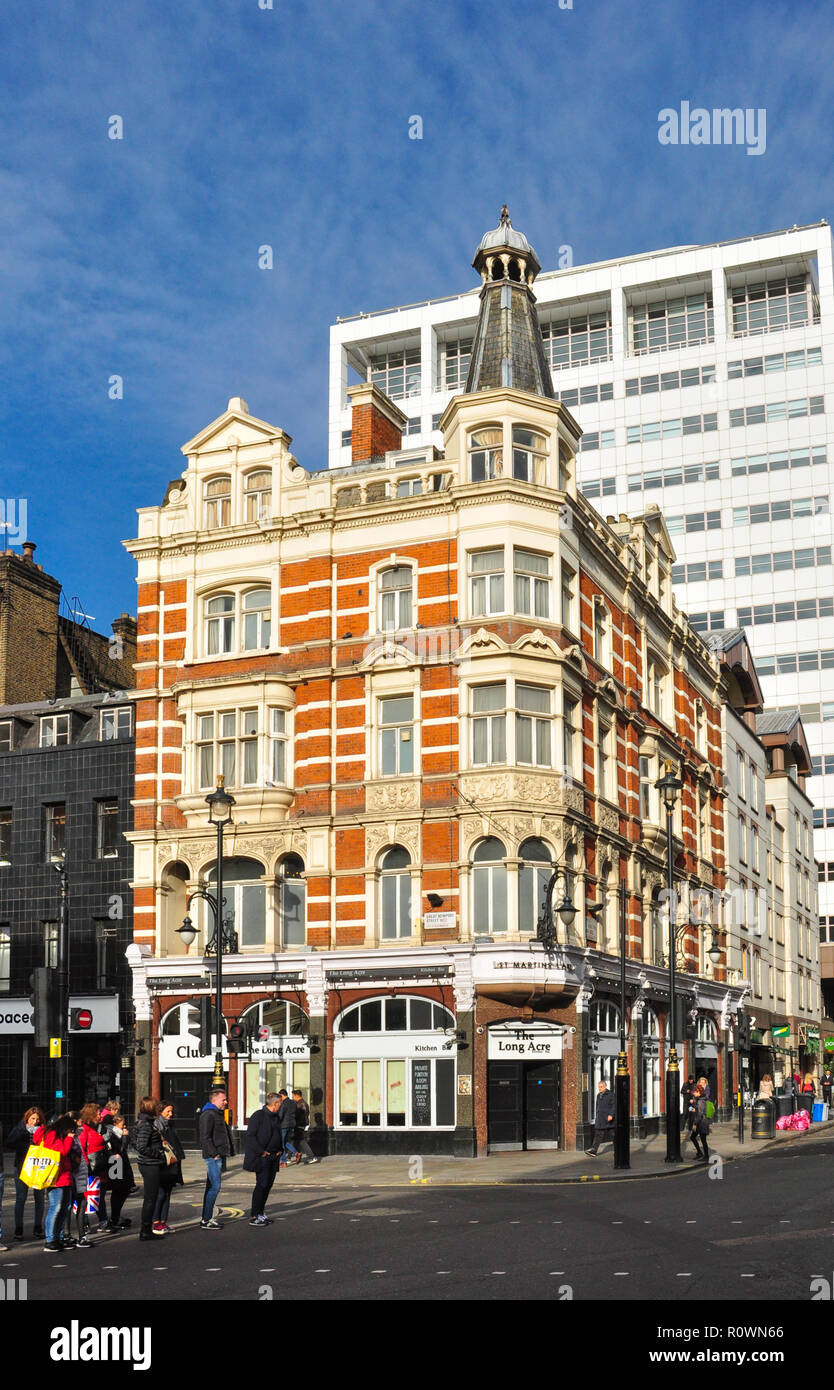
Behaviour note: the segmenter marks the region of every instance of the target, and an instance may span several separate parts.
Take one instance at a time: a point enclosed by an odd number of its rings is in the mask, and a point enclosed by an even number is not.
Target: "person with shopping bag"
[[[38,1188],[49,1187],[49,1202],[45,1225],[46,1242],[43,1248],[45,1252],[56,1253],[74,1246],[74,1241],[65,1236],[64,1230],[72,1204],[74,1190],[71,1155],[76,1129],[76,1121],[70,1114],[64,1114],[36,1129],[32,1137],[33,1145],[22,1164],[21,1177],[28,1185]]]
[[[39,1107],[28,1107],[21,1120],[12,1128],[6,1140],[5,1148],[12,1149],[15,1180],[14,1237],[15,1242],[22,1242],[24,1238],[24,1213],[28,1194],[32,1191],[34,1207],[34,1221],[33,1238],[44,1238],[44,1219],[45,1195],[42,1189],[30,1187],[21,1177],[21,1171],[25,1159],[32,1145],[32,1140],[35,1130],[46,1122],[43,1112]]]

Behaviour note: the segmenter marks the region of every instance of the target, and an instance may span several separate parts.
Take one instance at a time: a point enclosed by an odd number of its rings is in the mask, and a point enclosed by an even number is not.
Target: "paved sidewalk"
[[[490,1185],[624,1181],[661,1176],[668,1177],[701,1170],[704,1165],[695,1163],[692,1145],[682,1139],[682,1165],[665,1164],[665,1133],[652,1138],[632,1141],[629,1171],[613,1171],[613,1146],[603,1146],[597,1159],[578,1152],[531,1151],[494,1153],[482,1159],[462,1158],[391,1156],[340,1156],[324,1159],[314,1166],[299,1165],[280,1170],[278,1187],[311,1190],[336,1186],[348,1189],[378,1187]],[[751,1140],[749,1120],[746,1116],[744,1145],[738,1143],[736,1122],[715,1124],[709,1137],[710,1153],[719,1155],[724,1162],[746,1159],[778,1146],[834,1132],[834,1120],[813,1125],[807,1133],[781,1132],[771,1141]],[[238,1156],[230,1160],[223,1182],[223,1194],[250,1191],[254,1179],[242,1171],[242,1158]],[[193,1178],[200,1159],[189,1156],[185,1172],[186,1179]]]

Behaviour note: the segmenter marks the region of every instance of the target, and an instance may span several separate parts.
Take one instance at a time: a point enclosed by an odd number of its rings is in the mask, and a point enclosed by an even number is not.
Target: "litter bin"
[[[801,1094],[797,1096],[797,1110],[804,1110],[808,1112],[811,1119],[814,1100],[813,1094]]]
[[[813,1122],[821,1122],[828,1119],[828,1105],[821,1101],[815,1101],[813,1106],[812,1117]]]
[[[793,1099],[791,1096],[779,1095],[774,1098],[777,1109],[777,1118],[782,1118],[786,1116],[790,1116],[793,1112]]]
[[[756,1101],[752,1108],[752,1119],[751,1138],[756,1139],[770,1139],[775,1137],[775,1108],[773,1103],[770,1099],[762,1098]]]

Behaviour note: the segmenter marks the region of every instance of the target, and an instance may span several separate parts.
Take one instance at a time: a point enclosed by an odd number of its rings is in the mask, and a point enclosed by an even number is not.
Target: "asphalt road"
[[[834,1135],[724,1166],[722,1179],[710,1179],[704,1170],[690,1170],[671,1177],[595,1185],[416,1187],[343,1191],[327,1186],[325,1170],[314,1188],[290,1191],[277,1182],[268,1210],[276,1222],[266,1229],[250,1229],[244,1216],[228,1216],[222,1232],[184,1226],[164,1240],[140,1244],[135,1234],[96,1238],[94,1249],[55,1256],[42,1253],[40,1242],[14,1247],[0,1262],[5,1277],[27,1278],[28,1299],[98,1303],[120,1300],[453,1300],[711,1300],[737,1303],[809,1301],[811,1278],[823,1276],[834,1282]],[[200,1216],[187,1189],[175,1196],[172,1221],[193,1222]]]

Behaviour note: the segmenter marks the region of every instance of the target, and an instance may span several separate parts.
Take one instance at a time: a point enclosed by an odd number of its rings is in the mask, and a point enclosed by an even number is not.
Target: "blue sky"
[[[299,462],[312,469],[326,463],[328,328],[336,316],[465,290],[475,283],[469,266],[475,247],[505,201],[547,270],[567,242],[577,264],[675,244],[713,241],[831,217],[833,16],[827,0],[770,1],[590,0],[486,3],[275,1],[207,0],[4,0],[0,16],[3,100],[0,104],[0,498],[25,498],[37,558],[105,629],[121,609],[135,610],[134,568],[120,541],[135,534],[135,507],[160,502],[165,484],[184,467],[179,446],[242,394],[254,413],[288,430]],[[735,146],[660,146],[657,112],[686,100],[694,106],[766,108],[767,148],[758,158]],[[275,247],[275,269],[258,270],[258,246]],[[124,399],[107,398],[112,374],[124,377]],[[409,116],[423,117],[423,140],[408,139]],[[124,119],[124,139],[107,138],[112,115]]]

